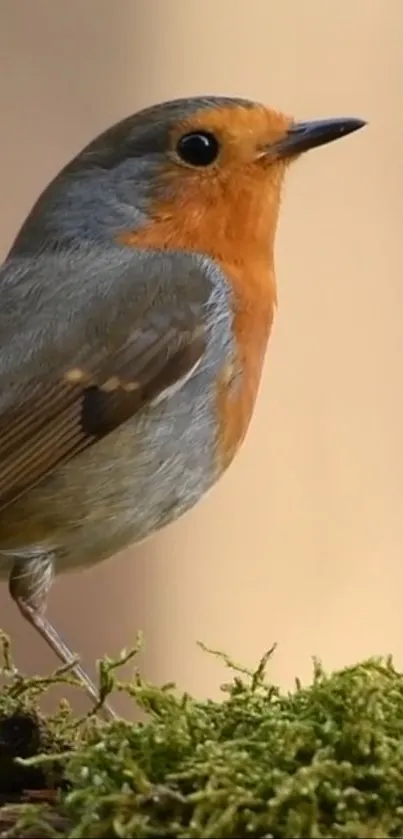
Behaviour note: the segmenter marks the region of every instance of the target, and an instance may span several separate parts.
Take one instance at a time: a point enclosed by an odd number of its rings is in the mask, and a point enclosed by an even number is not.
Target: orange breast
[[[229,465],[244,438],[250,422],[258,391],[264,358],[274,313],[274,300],[270,290],[270,279],[267,267],[257,263],[253,265],[224,267],[231,280],[234,294],[234,334],[238,357],[235,361],[240,365],[243,374],[239,384],[232,388],[229,379],[227,365],[223,369],[217,384],[217,413],[219,420],[219,453],[223,468]]]
[[[162,249],[169,248],[192,250],[209,255],[222,267],[232,286],[233,292],[234,337],[237,349],[237,358],[233,359],[235,365],[239,364],[243,372],[240,382],[231,387],[231,364],[225,364],[217,381],[218,454],[222,469],[229,464],[244,439],[252,414],[260,381],[262,367],[276,303],[276,292],[272,252],[276,219],[269,201],[254,208],[248,201],[242,202],[242,193],[232,197],[218,188],[216,195],[211,195],[211,185],[209,185],[208,212],[203,211],[203,187],[199,182],[194,190],[189,183],[179,202],[171,206],[167,204],[153,208],[153,216],[144,227],[119,235],[119,241],[130,246]],[[228,211],[229,205],[234,207],[232,218]]]

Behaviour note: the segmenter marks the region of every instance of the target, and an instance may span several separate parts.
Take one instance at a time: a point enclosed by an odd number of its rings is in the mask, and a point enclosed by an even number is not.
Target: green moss
[[[159,687],[145,682],[137,671],[130,683],[115,682],[118,663],[105,660],[100,667],[100,679],[104,696],[113,688],[127,691],[146,713],[146,721],[138,724],[121,721],[107,724],[94,717],[75,721],[66,706],[53,718],[41,719],[36,710],[37,695],[48,687],[46,680],[26,680],[12,673],[8,664],[8,683],[0,698],[0,793],[4,772],[1,755],[1,722],[19,714],[39,722],[31,749],[35,755],[14,763],[14,771],[40,773],[36,778],[38,786],[57,789],[55,805],[12,807],[14,825],[3,836],[61,836],[100,839],[111,837],[290,837],[398,837],[403,835],[403,675],[397,672],[391,660],[370,660],[328,676],[316,661],[310,686],[302,687],[298,682],[291,693],[283,693],[266,679],[269,652],[254,673],[237,667],[224,657],[232,672],[232,681],[225,687],[222,702],[200,701],[177,692],[172,686]],[[55,680],[70,680],[68,672],[59,670]],[[133,650],[125,660],[137,654]]]

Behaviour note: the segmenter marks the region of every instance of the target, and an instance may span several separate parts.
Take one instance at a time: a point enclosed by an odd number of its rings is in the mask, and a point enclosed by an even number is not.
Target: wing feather
[[[119,249],[116,253],[117,265],[110,259],[105,267],[105,254],[88,251],[56,259],[55,255],[26,263],[25,273],[20,263],[6,264],[0,277],[0,509],[10,504],[64,462],[70,460],[121,425],[189,375],[203,355],[206,344],[206,310],[211,290],[211,282],[200,258],[192,255],[148,253],[148,257]],[[7,311],[7,322],[1,315]]]

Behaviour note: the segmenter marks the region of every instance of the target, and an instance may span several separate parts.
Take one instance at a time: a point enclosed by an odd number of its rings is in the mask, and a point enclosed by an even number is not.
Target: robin
[[[342,137],[364,126],[363,120],[348,118],[300,122],[249,100],[216,97],[174,100],[142,111],[112,126],[81,151],[42,192],[19,232],[2,267],[0,279],[0,554],[2,574],[9,577],[9,592],[24,616],[66,664],[73,655],[44,614],[54,574],[99,562],[149,536],[190,510],[227,469],[243,442],[252,416],[276,304],[276,287],[273,255],[282,184],[289,163],[306,151]],[[74,669],[93,699],[98,690],[78,663]]]

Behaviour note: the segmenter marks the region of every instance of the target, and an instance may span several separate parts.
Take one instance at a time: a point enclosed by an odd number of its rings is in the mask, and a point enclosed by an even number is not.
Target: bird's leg
[[[53,581],[54,569],[52,556],[42,556],[17,559],[14,564],[9,579],[9,592],[24,618],[31,624],[56,654],[63,664],[71,664],[75,657],[71,651],[45,616],[47,597]],[[99,694],[97,688],[81,666],[77,663],[72,667],[72,672],[83,684],[92,701],[99,702]],[[116,719],[116,714],[106,702],[102,707],[102,712],[107,719]]]

